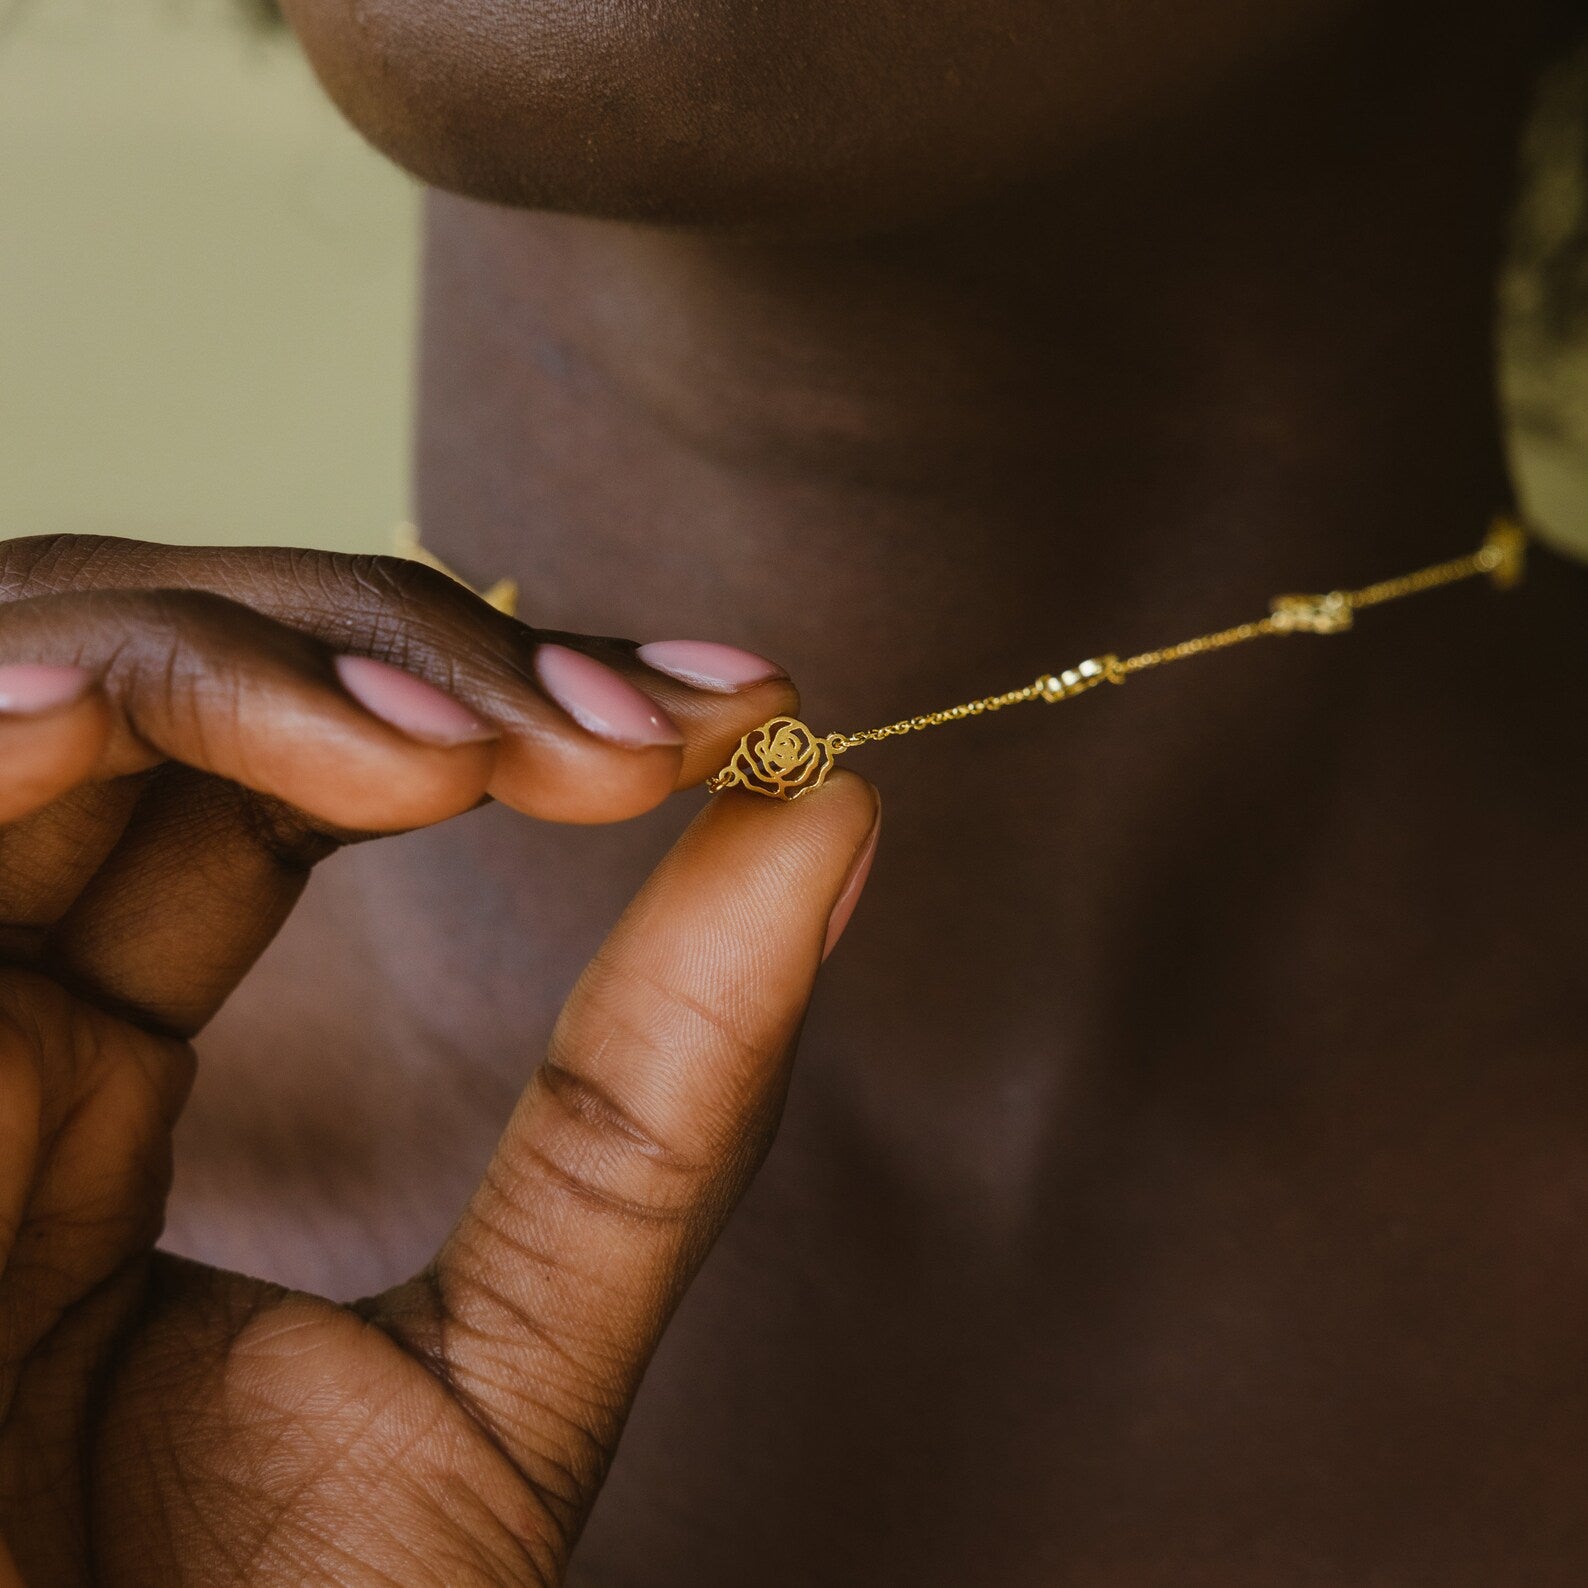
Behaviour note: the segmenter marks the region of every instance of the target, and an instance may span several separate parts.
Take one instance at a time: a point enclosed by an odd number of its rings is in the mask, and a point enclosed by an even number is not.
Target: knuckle
[[[467,675],[477,683],[493,674],[515,682],[529,679],[535,635],[521,623],[498,612],[452,576],[410,559],[394,556],[363,556],[341,559],[341,576],[348,582],[364,623],[359,643],[383,659],[425,675],[443,689],[458,691]]]
[[[238,567],[237,576],[257,590],[262,600],[278,604],[284,600],[308,609],[345,619],[350,628],[362,625],[370,611],[390,604],[391,587],[375,570],[375,565],[401,560],[304,548],[284,548],[269,554],[266,561]]]
[[[299,602],[317,614],[315,627],[327,640],[425,674],[445,689],[455,683],[450,673],[460,654],[477,649],[502,621],[457,581],[432,568],[401,556],[361,554],[355,555],[307,551],[291,553],[292,584]]]
[[[383,611],[403,615],[434,610],[454,610],[465,591],[452,579],[411,559],[390,555],[345,555],[307,554],[313,560],[305,564],[305,571],[312,567],[315,583],[329,593],[350,600],[367,611]]]
[[[124,551],[130,543],[101,536],[62,534],[50,534],[0,541],[0,602],[8,603],[42,595],[93,588],[96,568],[106,562],[114,548]]]
[[[440,573],[405,559],[387,556],[364,556],[350,559],[341,570],[368,622],[367,641],[388,659],[400,664],[410,661],[417,651],[427,653],[434,648],[432,637],[452,620],[461,589]]]
[[[202,674],[212,695],[226,686],[226,676],[214,672],[213,659],[235,651],[248,640],[257,640],[264,618],[237,601],[205,591],[157,588],[104,594],[77,615],[81,622],[111,626],[116,645],[105,661],[104,678],[115,687],[176,694]]]
[[[678,1152],[646,1127],[602,1086],[552,1056],[543,1064],[531,1083],[539,1104],[523,1162],[524,1171],[539,1186],[570,1199],[584,1210],[632,1225],[665,1226],[684,1224],[694,1219],[718,1175],[715,1163]]]
[[[603,954],[568,1003],[553,1033],[541,1082],[551,1082],[550,1100],[591,1134],[601,1133],[608,1145],[604,1154],[587,1153],[578,1161],[623,1168],[643,1182],[648,1197],[690,1195],[705,1206],[748,1180],[768,1151],[779,1124],[788,1062],[799,1018],[745,1001],[731,1008]],[[645,1120],[585,1079],[576,1054],[592,1032],[597,1042],[633,1055],[653,1081],[651,1118]]]
[[[437,570],[410,558],[386,554],[368,554],[346,558],[350,572],[363,581],[376,593],[403,602],[424,602],[455,599],[461,588],[456,582]]]

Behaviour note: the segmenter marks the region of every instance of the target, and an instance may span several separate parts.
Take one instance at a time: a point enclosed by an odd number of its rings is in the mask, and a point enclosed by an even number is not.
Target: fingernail
[[[94,674],[80,667],[33,664],[19,664],[0,667],[0,712],[22,716],[42,715],[65,708],[82,697],[93,684]]]
[[[683,735],[656,703],[614,671],[585,654],[557,644],[542,644],[535,653],[535,670],[540,682],[554,701],[584,730],[604,740],[629,748],[683,745]]]
[[[880,832],[881,814],[880,805],[869,836],[855,856],[847,879],[830,915],[822,955],[823,963],[833,951],[849,923],[870,875]]]
[[[497,730],[450,696],[425,681],[401,669],[365,656],[338,656],[333,664],[344,689],[369,712],[413,739],[445,748],[497,738]]]
[[[718,693],[733,693],[756,684],[788,677],[786,671],[768,659],[738,648],[714,642],[682,640],[650,643],[639,647],[636,654],[648,667],[697,688]]]

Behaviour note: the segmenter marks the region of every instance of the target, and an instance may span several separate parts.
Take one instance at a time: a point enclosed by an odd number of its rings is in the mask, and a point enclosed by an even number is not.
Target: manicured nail
[[[738,648],[714,642],[682,640],[650,643],[639,647],[636,654],[640,660],[653,669],[696,688],[719,693],[733,693],[756,684],[788,677],[786,671],[768,659]]]
[[[880,805],[869,836],[855,856],[849,875],[833,908],[828,925],[822,955],[823,962],[832,953],[849,923],[870,875],[880,832],[881,814]]]
[[[535,653],[535,673],[548,694],[581,728],[597,737],[630,748],[683,745],[683,735],[656,703],[617,673],[583,653],[557,644],[545,643]]]
[[[44,715],[67,707],[85,695],[94,682],[94,674],[80,667],[33,664],[19,664],[0,667],[0,712],[21,716]]]
[[[348,694],[373,715],[413,739],[446,748],[496,738],[498,731],[450,696],[420,678],[388,664],[367,657],[346,655],[335,658],[335,671]]]

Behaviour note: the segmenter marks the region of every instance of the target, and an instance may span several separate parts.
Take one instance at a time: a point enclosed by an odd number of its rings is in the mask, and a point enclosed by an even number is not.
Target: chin
[[[1230,73],[1271,59],[1346,0],[1292,0],[1278,20],[1271,0],[1204,0],[1188,15],[1181,0],[858,0],[839,6],[810,0],[568,0],[283,0],[283,6],[327,90],[370,142],[426,183],[493,203],[657,223],[804,230],[890,230],[934,219],[998,193],[1041,184],[1141,118],[1228,86]]]
[[[898,7],[872,0],[846,10],[800,0],[749,11],[735,0],[695,0],[658,6],[623,0],[537,0],[285,0],[284,7],[324,85],[350,120],[376,147],[428,184],[496,203],[642,221],[714,225],[868,225],[920,215],[983,187],[1000,142],[1006,164],[1022,139],[1007,113],[990,115],[995,85],[1006,82],[1011,35],[948,7]],[[1051,123],[1051,106],[1031,119]]]

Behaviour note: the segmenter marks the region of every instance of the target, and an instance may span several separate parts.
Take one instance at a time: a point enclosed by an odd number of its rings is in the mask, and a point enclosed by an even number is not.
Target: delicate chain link
[[[882,727],[847,735],[832,734],[828,739],[836,751],[841,740],[843,750],[853,748],[864,743],[877,741],[982,714],[1038,698],[1040,691],[1035,683],[1018,689],[907,719]]]
[[[1023,687],[861,732],[827,735],[826,742],[834,753],[1038,699],[1054,703],[1104,682],[1119,684],[1132,674],[1267,637],[1297,633],[1331,634],[1350,629],[1354,612],[1487,574],[1499,589],[1512,588],[1522,577],[1527,535],[1518,522],[1502,517],[1494,521],[1481,547],[1470,554],[1358,589],[1315,596],[1276,597],[1268,616],[1122,659],[1107,654],[1057,675],[1048,674]]]
[[[1491,533],[1491,538],[1477,552],[1397,578],[1389,579],[1351,593],[1351,603],[1355,610],[1374,606],[1464,580],[1479,574],[1496,572],[1505,560],[1507,554]]]
[[[1228,629],[1193,638],[1165,648],[1144,652],[1126,659],[1119,665],[1127,675],[1208,652],[1226,648],[1280,632],[1271,617],[1237,625]]]

